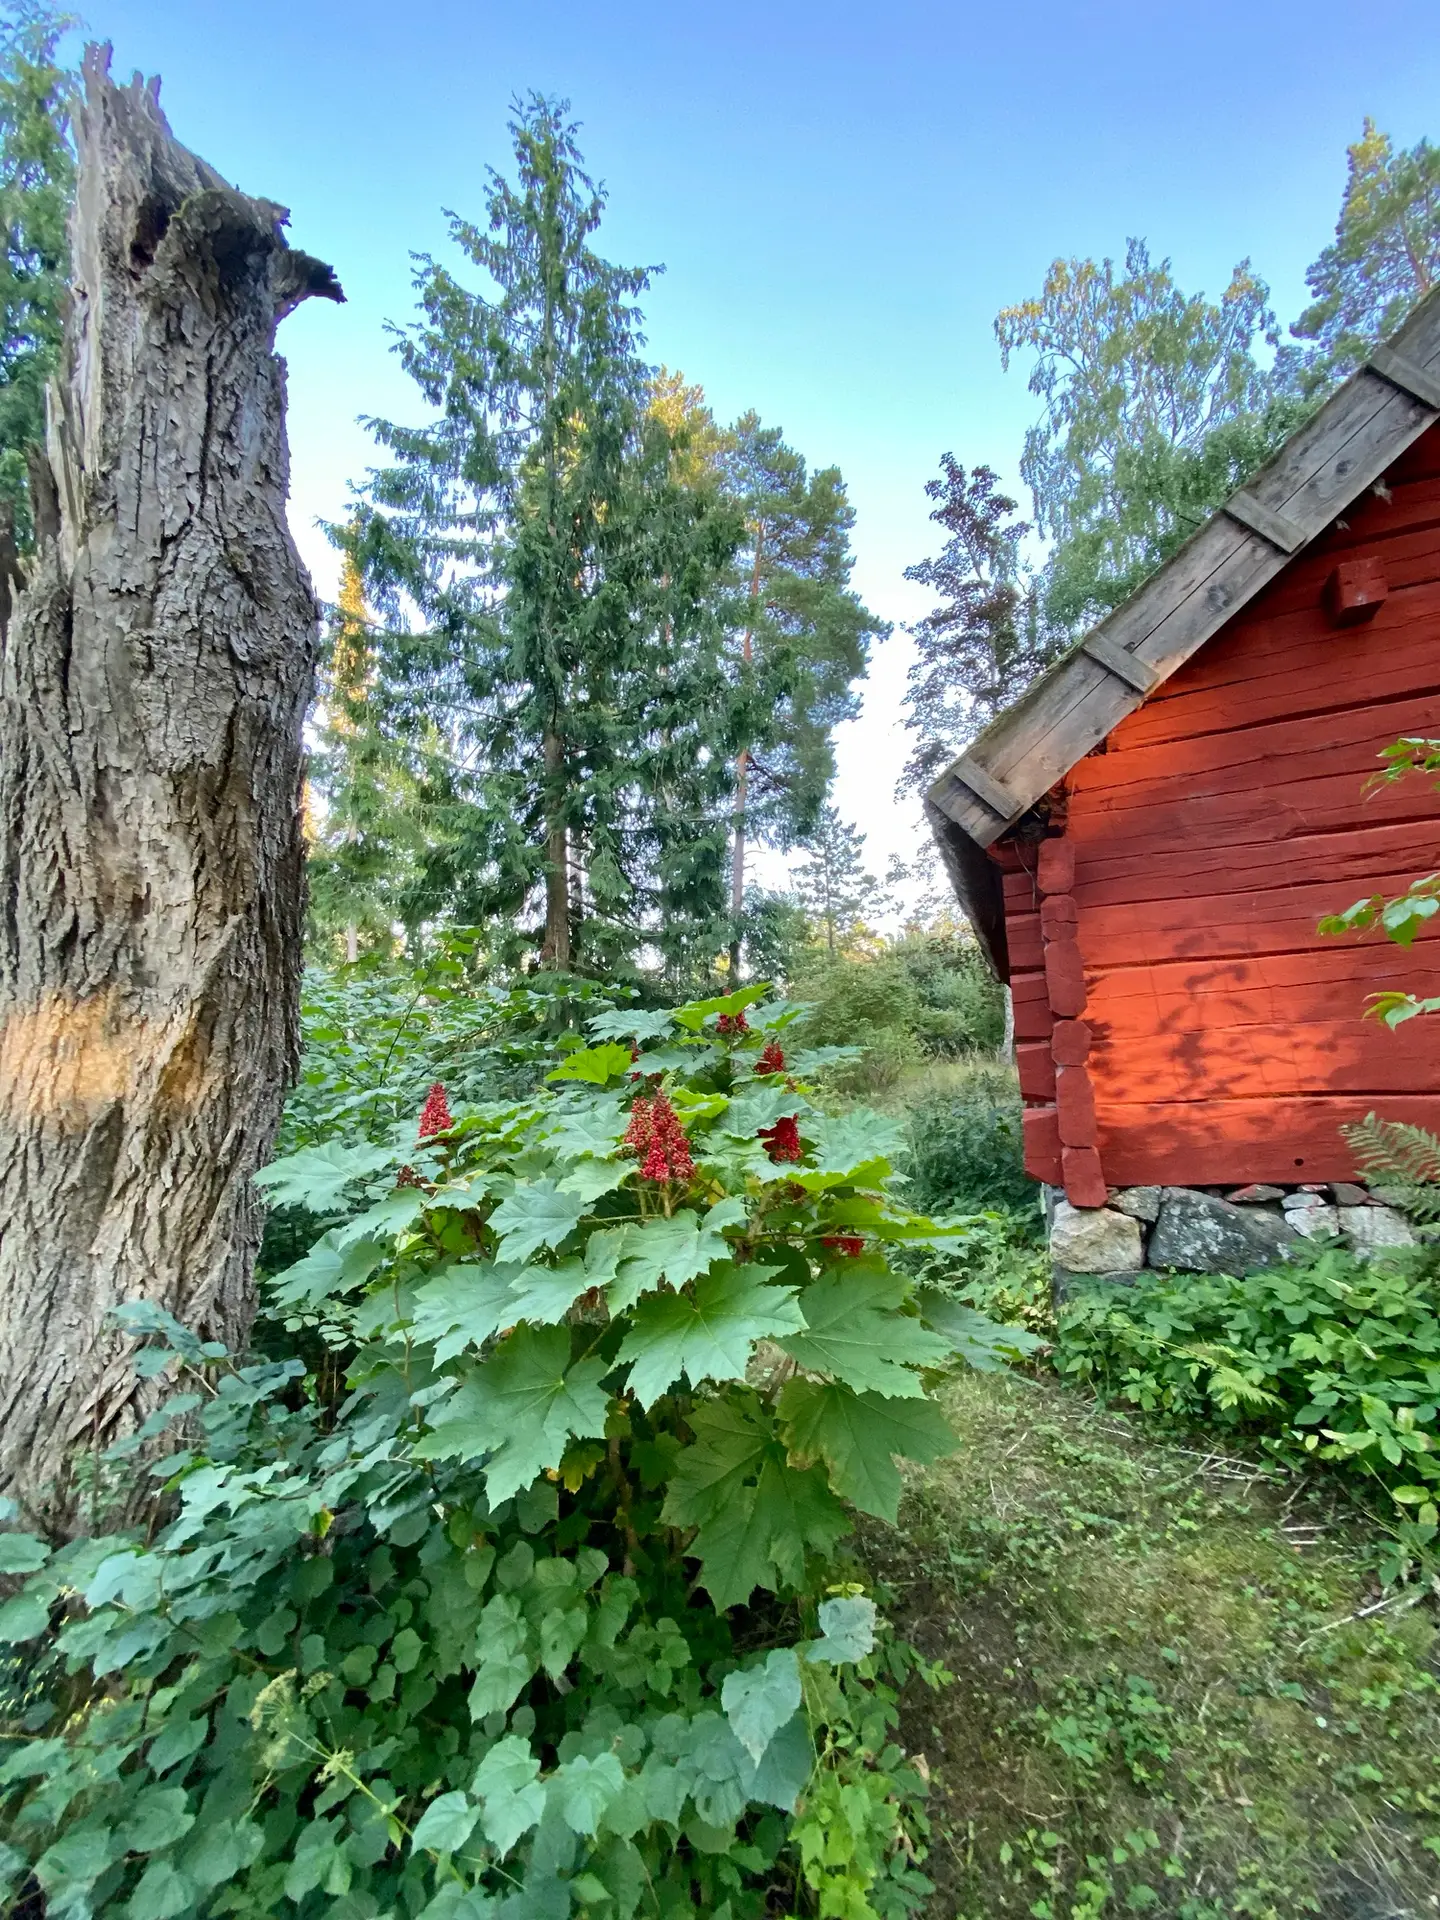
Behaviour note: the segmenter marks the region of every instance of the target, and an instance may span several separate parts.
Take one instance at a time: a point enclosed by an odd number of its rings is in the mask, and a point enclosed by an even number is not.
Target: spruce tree
[[[820,807],[814,829],[805,841],[803,856],[794,869],[795,893],[804,912],[824,942],[830,959],[835,957],[839,943],[868,909],[873,911],[883,905],[880,885],[864,867],[864,836],[856,827],[844,821],[832,803]]]
[[[385,725],[406,747],[426,827],[407,909],[412,922],[448,912],[471,922],[520,913],[532,893],[543,893],[542,959],[565,969],[583,948],[589,965],[611,965],[674,903],[717,924],[723,909],[723,871],[707,816],[714,811],[711,729],[723,709],[712,587],[735,547],[735,519],[712,490],[683,484],[675,436],[655,406],[636,302],[651,274],[607,263],[590,245],[606,200],[584,172],[566,104],[532,96],[511,121],[517,166],[514,185],[492,170],[484,226],[451,215],[451,238],[490,283],[478,292],[428,256],[418,262],[419,321],[396,340],[401,359],[435,414],[420,427],[371,422],[394,464],[373,473],[350,544],[386,623],[375,656]]]

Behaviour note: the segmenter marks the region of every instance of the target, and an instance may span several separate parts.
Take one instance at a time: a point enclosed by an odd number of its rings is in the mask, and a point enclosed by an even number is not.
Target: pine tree
[[[68,274],[67,220],[74,187],[74,159],[69,128],[75,93],[74,75],[56,62],[58,40],[76,24],[71,15],[55,12],[34,0],[13,0],[0,24],[0,218],[7,243],[0,264],[0,507],[22,552],[31,540],[26,452],[44,440],[44,388],[58,361],[62,305]]]
[[[1014,697],[1055,652],[1054,641],[1041,625],[1036,598],[1021,561],[1021,546],[1031,527],[1016,517],[1016,502],[1000,491],[996,474],[984,465],[967,471],[949,452],[941,458],[941,478],[926,482],[926,494],[937,503],[930,516],[949,536],[939,555],[906,569],[906,577],[943,595],[942,603],[909,629],[916,647],[905,696],[905,725],[916,737],[896,795],[923,791],[978,727]]]
[[[855,925],[868,907],[872,912],[882,905],[880,885],[864,867],[864,834],[843,820],[833,804],[825,803],[819,810],[815,827],[804,843],[804,854],[794,870],[795,892],[802,908],[824,941],[830,958],[834,958],[840,941]]]
[[[890,630],[863,606],[850,585],[854,515],[838,468],[808,472],[805,460],[751,411],[735,423],[727,467],[729,491],[745,517],[746,539],[737,561],[732,620],[737,635],[734,692],[737,739],[731,871],[731,972],[738,976],[744,912],[747,850],[753,839],[791,845],[813,832],[834,773],[833,728],[860,711],[853,682],[865,672],[871,642]]]
[[[321,681],[317,749],[311,756],[309,781],[322,802],[309,833],[310,910],[312,927],[323,939],[339,943],[347,961],[354,963],[363,949],[388,950],[421,844],[421,815],[403,758],[395,754],[377,714],[375,643],[360,571],[353,552],[344,553],[338,602],[332,616],[329,655]]]
[[[707,838],[713,718],[724,709],[718,644],[708,645],[715,579],[734,551],[734,518],[710,489],[681,484],[677,442],[655,406],[636,303],[651,274],[609,264],[590,247],[606,201],[584,172],[566,105],[533,96],[512,121],[517,183],[491,172],[485,227],[451,216],[451,237],[494,289],[477,293],[427,256],[416,275],[422,319],[397,339],[401,359],[437,415],[422,427],[370,423],[396,464],[373,474],[352,544],[387,625],[376,654],[386,726],[406,742],[426,825],[418,875],[407,908],[411,920],[449,912],[471,921],[519,913],[534,889],[544,890],[542,958],[560,969],[573,964],[584,927],[587,961],[604,967],[676,900],[714,920],[723,909],[723,867]]]
[[[1360,139],[1348,148],[1348,174],[1333,242],[1312,265],[1305,276],[1315,302],[1290,329],[1296,339],[1313,343],[1300,362],[1299,377],[1304,386],[1323,388],[1346,376],[1366,357],[1373,346],[1400,325],[1415,304],[1440,281],[1440,150],[1423,139],[1413,148],[1396,152],[1391,139],[1366,117]]]

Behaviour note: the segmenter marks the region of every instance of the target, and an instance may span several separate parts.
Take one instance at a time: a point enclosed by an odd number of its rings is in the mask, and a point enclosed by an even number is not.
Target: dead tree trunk
[[[283,365],[272,352],[276,322],[310,294],[342,298],[330,269],[285,245],[282,208],[243,196],[174,140],[158,105],[158,83],[113,84],[107,48],[86,52],[66,360],[50,396],[47,456],[36,463],[37,548],[0,644],[0,1486],[50,1525],[74,1524],[73,1464],[78,1451],[109,1442],[137,1415],[136,1384],[107,1314],[126,1299],[148,1298],[215,1339],[244,1341],[259,1220],[249,1176],[270,1148],[296,1055],[304,889],[300,730],[312,683],[318,606],[287,529]]]

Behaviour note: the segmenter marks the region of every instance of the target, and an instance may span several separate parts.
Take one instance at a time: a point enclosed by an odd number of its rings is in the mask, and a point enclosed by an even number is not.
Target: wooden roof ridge
[[[987,951],[1003,972],[1003,924],[993,927],[999,900],[986,850],[1261,590],[1299,552],[1327,529],[1440,415],[1440,292],[1439,288],[1421,301],[1401,328],[1291,435],[1265,465],[1123,603],[1093,628],[989,725],[929,788],[924,806],[953,881]]]

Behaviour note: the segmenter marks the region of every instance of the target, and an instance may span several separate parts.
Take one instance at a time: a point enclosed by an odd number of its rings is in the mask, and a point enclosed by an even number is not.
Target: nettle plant
[[[818,1111],[785,1031],[798,1012],[755,988],[667,1013],[606,1013],[531,1099],[452,1109],[442,1087],[390,1142],[310,1147],[265,1170],[270,1195],[329,1218],[326,1232],[272,1288],[290,1330],[348,1353],[347,1390],[334,1406],[294,1358],[240,1365],[151,1308],[128,1309],[142,1367],[179,1389],[133,1441],[171,1503],[161,1531],[49,1547],[19,1531],[0,1536],[1,1564],[25,1582],[0,1612],[0,1636],[19,1650],[0,1790],[7,1794],[2,1870],[19,1912],[40,1892],[51,1917],[328,1914],[356,1920],[562,1920],[562,1916],[900,1916],[923,1900],[921,1780],[891,1738],[900,1684],[943,1679],[889,1634],[837,1551],[855,1509],[893,1521],[902,1485],[894,1456],[928,1461],[954,1444],[926,1384],[959,1358],[994,1364],[1013,1336],[955,1301],[915,1297],[891,1250],[964,1235],[910,1215],[887,1195],[894,1132],[881,1117]]]

